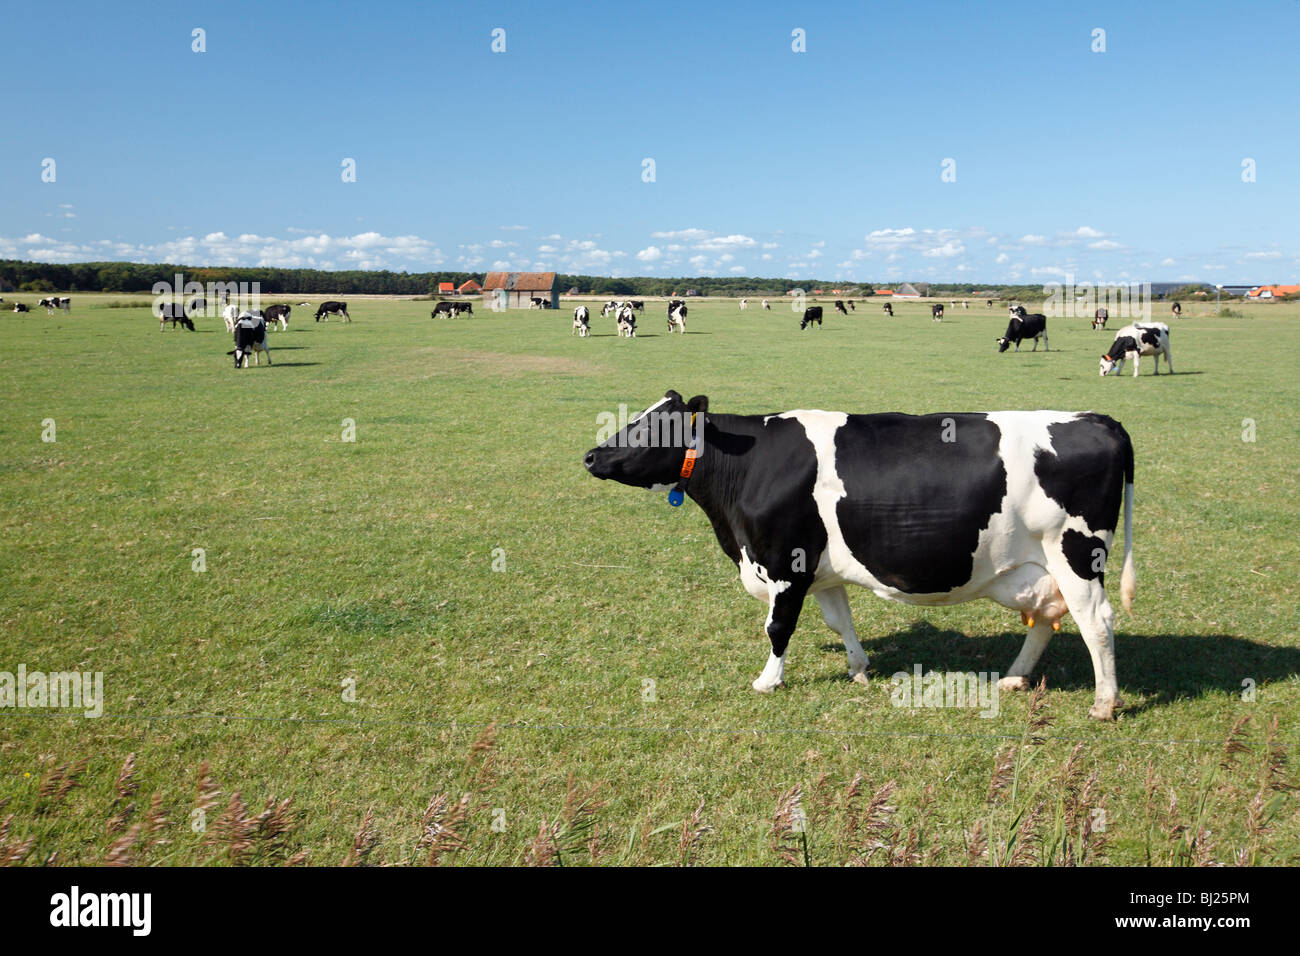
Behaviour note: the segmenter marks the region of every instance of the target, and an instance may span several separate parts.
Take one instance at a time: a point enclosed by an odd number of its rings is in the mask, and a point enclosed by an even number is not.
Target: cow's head
[[[1100,375],[1103,377],[1116,369],[1120,361],[1131,351],[1135,351],[1137,347],[1133,339],[1127,336],[1116,339],[1107,353],[1100,358]]]
[[[677,391],[669,390],[664,397],[585,455],[584,464],[590,473],[599,479],[610,479],[629,485],[659,491],[671,489],[681,478],[686,451],[694,438],[698,453],[703,453],[703,433],[709,399],[701,395],[685,401]]]
[[[1004,336],[997,339],[996,341],[999,347],[998,350],[1000,354],[1007,350],[1010,344],[1010,341],[1008,337]]]

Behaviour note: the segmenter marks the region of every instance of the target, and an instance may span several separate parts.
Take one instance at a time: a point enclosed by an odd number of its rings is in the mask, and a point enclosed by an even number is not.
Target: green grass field
[[[661,303],[649,303],[637,340],[620,339],[595,307],[591,339],[570,336],[571,309],[431,321],[429,302],[351,299],[354,324],[311,322],[311,309],[295,308],[288,331],[271,333],[272,366],[234,371],[220,319],[200,320],[200,332],[160,331],[146,308],[107,308],[143,296],[74,296],[71,316],[0,314],[7,344],[0,359],[0,669],[103,671],[106,702],[98,720],[55,710],[0,710],[0,851],[33,841],[14,862],[96,863],[112,853],[136,863],[343,861],[348,855],[396,865],[426,860],[424,811],[434,796],[470,794],[465,820],[449,819],[465,845],[443,860],[467,865],[536,862],[771,864],[792,844],[812,862],[1083,862],[1287,861],[1300,849],[1298,802],[1277,785],[1280,761],[1300,741],[1300,486],[1300,305],[1248,308],[1249,319],[1217,317],[1197,305],[1172,324],[1175,376],[1098,378],[1098,358],[1113,337],[1080,319],[1050,321],[1052,352],[996,354],[1006,308],[953,310],[937,325],[922,302],[897,306],[894,320],[866,305],[802,334],[787,305],[740,313],[733,302],[693,302],[687,336],[667,336]],[[755,413],[800,408],[919,412],[1045,408],[1098,410],[1121,420],[1136,444],[1136,616],[1118,615],[1117,662],[1125,710],[1115,725],[1089,721],[1093,668],[1069,617],[1040,664],[1048,695],[1031,722],[1027,697],[1003,695],[1000,713],[892,707],[890,674],[913,668],[1006,672],[1024,636],[1018,615],[985,601],[942,610],[910,608],[850,590],[856,625],[873,664],[871,687],[848,683],[842,647],[810,601],[791,644],[784,691],[760,696],[748,688],[767,657],[763,606],[746,595],[699,508],[586,476],[580,459],[595,442],[599,413],[646,407],[668,389],[709,395],[714,412]],[[203,762],[214,780],[206,833],[191,827]],[[808,823],[802,837],[772,817],[794,787]],[[287,830],[250,822],[270,800],[293,796]],[[1015,782],[989,797],[997,760],[1018,746]],[[1244,716],[1245,749],[1219,770],[1230,729]],[[1081,813],[1105,834],[1076,840]],[[1117,608],[1118,558],[1106,580]],[[864,802],[893,780],[880,809]],[[134,782],[117,778],[134,752]]]

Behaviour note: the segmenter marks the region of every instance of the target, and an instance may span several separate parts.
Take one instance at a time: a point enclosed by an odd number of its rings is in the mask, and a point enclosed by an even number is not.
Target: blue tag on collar
[[[668,499],[670,505],[674,507],[680,506],[684,500],[684,492],[679,488],[674,488],[669,492]]]

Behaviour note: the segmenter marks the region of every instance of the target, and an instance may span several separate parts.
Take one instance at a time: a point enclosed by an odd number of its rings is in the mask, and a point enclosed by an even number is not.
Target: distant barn
[[[483,283],[483,303],[487,308],[530,309],[532,298],[544,299],[551,309],[559,308],[560,293],[555,272],[534,273],[524,272],[489,272]]]
[[[456,290],[458,294],[464,295],[481,293],[483,288],[481,284],[476,280],[470,279],[459,286]]]

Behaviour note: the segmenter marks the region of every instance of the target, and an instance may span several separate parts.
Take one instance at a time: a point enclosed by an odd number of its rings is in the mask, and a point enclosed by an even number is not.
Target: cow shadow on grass
[[[316,362],[276,362],[273,367],[280,367],[284,368],[317,366],[322,363]]]
[[[1229,634],[1170,634],[1142,635],[1125,633],[1122,626],[1116,637],[1116,658],[1121,694],[1142,695],[1142,701],[1130,701],[1130,713],[1209,693],[1241,694],[1246,679],[1257,685],[1288,679],[1300,673],[1300,648],[1275,646]],[[911,673],[916,663],[928,670],[1005,673],[1023,645],[1025,631],[1009,631],[990,637],[970,637],[959,631],[939,628],[923,620],[893,634],[862,640],[875,676],[886,678],[898,672]],[[1054,636],[1030,678],[1035,682],[1045,676],[1049,690],[1093,690],[1095,685],[1091,659],[1078,631],[1065,631]],[[822,651],[844,653],[839,639],[819,643]]]

